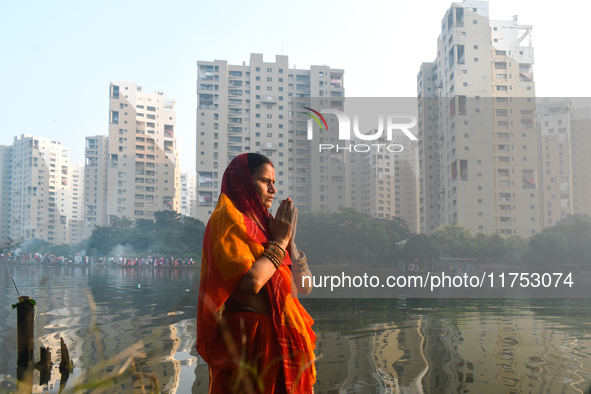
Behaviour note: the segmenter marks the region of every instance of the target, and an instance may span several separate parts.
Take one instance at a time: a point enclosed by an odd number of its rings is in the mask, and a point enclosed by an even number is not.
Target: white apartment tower
[[[12,240],[10,231],[11,225],[10,221],[11,207],[12,206],[10,197],[11,185],[12,155],[12,146],[1,145],[0,148],[0,248],[6,247],[12,244]]]
[[[79,229],[82,202],[80,179],[76,167],[71,165],[69,159],[69,151],[58,142],[46,138],[29,135],[16,136],[13,145],[0,148],[0,159],[2,163],[1,184],[2,213],[0,217],[2,230],[1,237],[2,246],[14,245],[33,239],[42,239],[53,244],[71,244],[81,240]]]
[[[288,56],[276,56],[275,62],[264,62],[262,54],[251,54],[249,64],[230,65],[224,60],[198,61],[197,90],[198,101],[197,106],[197,203],[196,218],[206,222],[214,208],[218,198],[223,172],[233,158],[242,153],[255,152],[267,155],[275,164],[277,194],[278,200],[291,196],[301,211],[324,208],[328,209],[346,205],[345,198],[321,201],[319,192],[321,185],[320,161],[331,157],[330,153],[321,156],[311,148],[311,141],[306,139],[306,127],[308,118],[293,100],[315,97],[326,97],[340,102],[344,96],[343,71],[325,66],[312,66],[308,69],[289,68]],[[342,176],[333,174],[335,182],[342,182],[342,191],[345,184],[345,168],[341,167]]]
[[[540,133],[541,141],[539,154],[541,175],[540,174],[541,200],[541,219],[544,227],[552,226],[567,215],[573,213],[573,192],[571,140],[572,141],[570,126],[571,120],[571,104],[569,99],[549,100],[547,99],[538,104],[537,113],[538,126]]]
[[[182,173],[180,183],[181,181],[181,206],[180,211],[181,215],[186,216],[195,217],[197,204],[196,197],[196,177],[194,173]]]
[[[431,63],[423,63],[417,77],[419,117],[419,157],[420,169],[419,215],[420,231],[428,233],[436,227],[458,221],[474,231],[490,233],[498,230],[507,235],[517,234],[528,237],[541,229],[540,216],[538,175],[538,149],[539,137],[535,125],[535,89],[532,70],[534,60],[531,39],[531,26],[519,24],[516,16],[507,21],[491,21],[488,16],[488,1],[465,1],[452,5],[443,18],[436,59]]]
[[[591,216],[591,178],[588,174],[591,167],[591,100],[586,98],[572,110],[570,127],[571,135],[571,153],[572,157],[571,166],[572,170],[573,198],[573,213],[578,214],[586,214]]]
[[[84,164],[74,164],[70,166],[70,180],[67,191],[68,195],[65,199],[65,205],[68,209],[68,227],[69,231],[68,238],[68,244],[77,244],[85,239],[84,226],[85,222],[84,217]]]
[[[175,101],[165,97],[163,92],[148,93],[135,84],[126,82],[110,83],[109,118],[109,131],[108,138],[100,136],[87,137],[85,178],[86,182],[85,196],[86,208],[85,218],[91,225],[108,225],[113,217],[127,217],[131,219],[153,219],[154,212],[161,210],[169,210],[180,211],[180,167],[175,136]]]
[[[539,148],[540,166],[541,212],[543,227],[552,226],[569,214],[586,214],[591,215],[591,182],[587,180],[588,168],[587,169],[588,154],[591,150],[591,103],[588,99],[546,98],[538,102],[537,119],[541,139]]]
[[[85,238],[90,237],[93,228],[98,225],[104,226],[107,222],[107,202],[108,146],[108,136],[96,135],[98,136],[86,137],[84,178],[85,179],[84,198],[84,203],[85,211],[84,215],[85,223]]]

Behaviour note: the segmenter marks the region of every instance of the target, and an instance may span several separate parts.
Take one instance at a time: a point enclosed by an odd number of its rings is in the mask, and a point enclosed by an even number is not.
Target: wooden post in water
[[[18,367],[27,368],[34,357],[34,304],[29,296],[19,296],[19,302],[16,306],[17,312],[17,349],[18,347],[17,364]]]
[[[17,391],[23,393],[32,392],[33,380],[33,365],[29,365],[33,362],[34,354],[34,327],[35,301],[29,297],[18,295],[19,303],[13,306],[17,311]]]
[[[51,369],[52,365],[51,356],[51,352],[49,347],[46,348],[42,346],[40,349],[40,361],[36,365],[35,369],[36,369],[40,372],[39,385],[44,385],[48,384],[51,379]]]
[[[61,347],[61,361],[59,365],[59,370],[61,374],[59,393],[60,393],[64,390],[70,374],[73,372],[73,362],[69,356],[69,352],[63,338],[60,337]]]

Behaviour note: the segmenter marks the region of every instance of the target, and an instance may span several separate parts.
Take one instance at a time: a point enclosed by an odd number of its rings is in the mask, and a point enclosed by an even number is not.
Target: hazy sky
[[[68,148],[73,162],[83,163],[85,136],[108,133],[108,94],[110,80],[135,82],[149,92],[159,90],[177,101],[177,137],[180,147],[182,171],[195,171],[196,60],[224,59],[233,64],[248,63],[250,53],[262,53],[266,61],[274,61],[276,54],[288,55],[290,67],[306,68],[313,64],[345,69],[345,94],[352,97],[375,96],[415,97],[416,93],[416,76],[421,62],[434,61],[441,20],[452,2],[443,0],[403,1],[260,1],[17,1],[0,0],[0,69],[3,91],[0,95],[1,124],[0,144],[11,144],[15,135],[32,134],[60,141]],[[491,19],[508,20],[518,14],[520,24],[533,25],[534,67],[537,96],[588,96],[591,85],[586,70],[591,59],[586,41],[591,34],[589,19],[591,4],[581,1],[544,2],[525,0],[491,0],[489,6]]]

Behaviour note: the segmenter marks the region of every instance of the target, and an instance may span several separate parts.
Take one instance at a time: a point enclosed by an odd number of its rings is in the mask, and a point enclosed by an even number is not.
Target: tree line
[[[454,223],[439,227],[429,234],[413,234],[401,218],[378,219],[350,208],[341,208],[336,213],[324,210],[299,213],[296,244],[317,263],[352,265],[392,266],[401,261],[421,263],[427,263],[437,260],[440,256],[475,259],[480,262],[527,263],[548,266],[556,266],[565,264],[580,265],[591,264],[591,217],[587,215],[569,215],[555,225],[547,228],[527,239],[517,235],[505,236],[498,231],[492,234],[475,233],[460,223]],[[139,257],[174,256],[200,260],[205,225],[202,221],[170,211],[157,211],[154,220],[133,220],[126,218],[116,218],[110,226],[97,226],[89,239],[76,246],[63,245],[52,246],[42,241],[30,244],[24,252],[46,252],[62,255],[81,253],[92,256],[112,256],[116,250]]]

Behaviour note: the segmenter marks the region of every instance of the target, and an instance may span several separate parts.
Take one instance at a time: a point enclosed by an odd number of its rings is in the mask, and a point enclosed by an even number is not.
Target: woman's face
[[[277,191],[274,185],[275,183],[275,172],[273,166],[267,163],[265,163],[252,173],[253,182],[255,187],[256,192],[260,200],[265,208],[267,209],[271,208],[273,200],[273,196]]]

